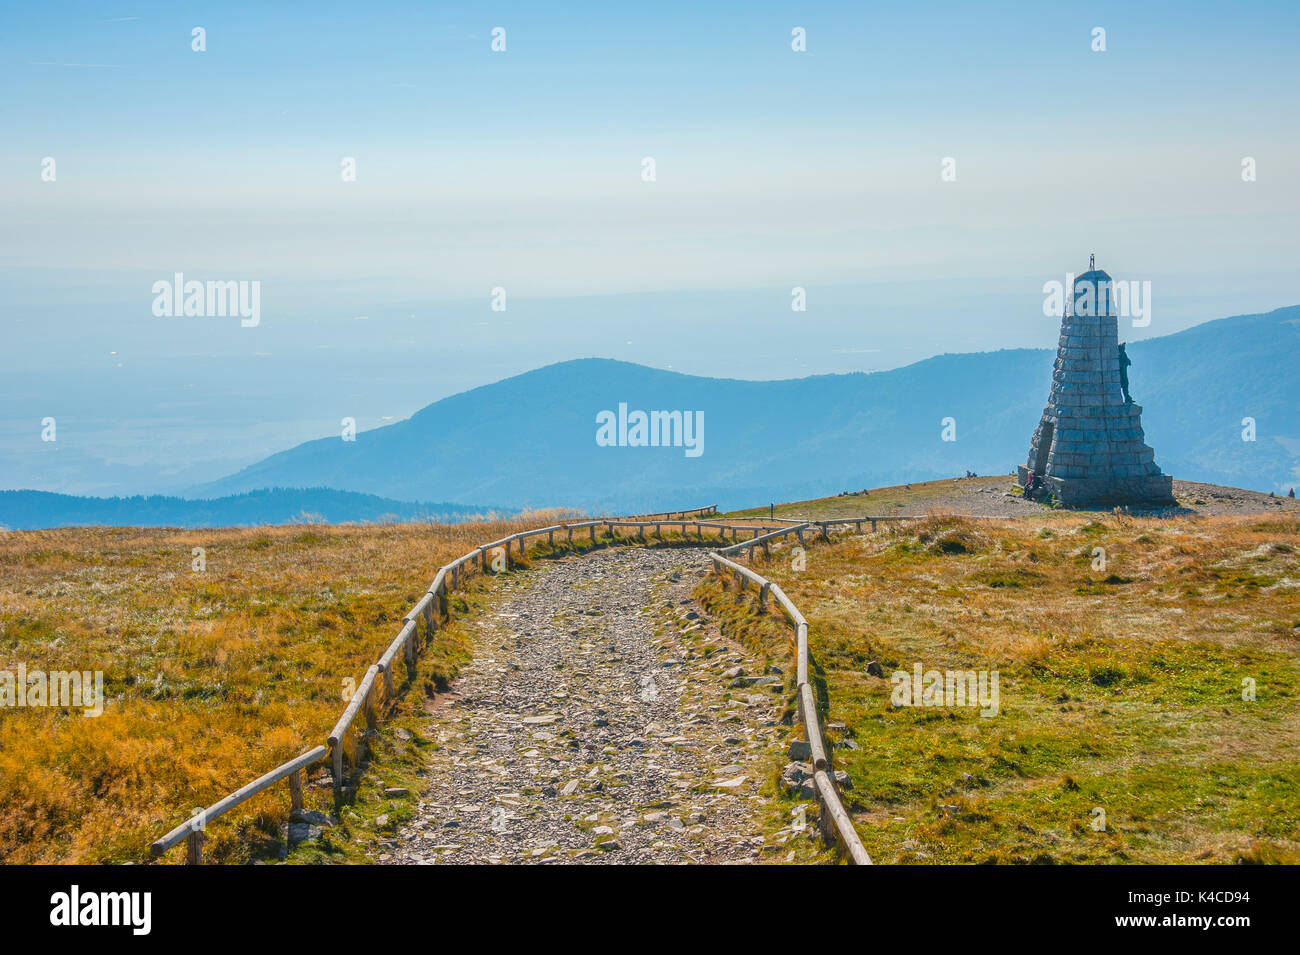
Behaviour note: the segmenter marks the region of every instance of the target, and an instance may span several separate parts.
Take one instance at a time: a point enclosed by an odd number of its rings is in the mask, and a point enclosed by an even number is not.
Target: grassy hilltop
[[[807,544],[803,568],[795,570],[794,540],[776,545],[757,569],[780,583],[810,621],[816,683],[831,729],[835,763],[853,778],[846,798],[869,852],[880,862],[1187,862],[1300,861],[1300,504],[1203,487],[1192,490],[1185,516],[1162,519],[1053,511],[1005,497],[1006,476],[896,488],[781,507],[778,514],[932,513],[918,521]],[[146,859],[148,843],[189,814],[323,738],[342,708],[343,681],[359,677],[391,638],[439,565],[477,544],[553,518],[536,514],[509,521],[450,525],[310,526],[202,531],[92,528],[0,533],[0,668],[103,669],[109,706],[98,719],[48,708],[0,710],[0,861],[117,862]],[[384,784],[418,788],[426,692],[453,675],[470,653],[466,625],[491,606],[498,589],[487,584],[457,597],[458,622],[443,630],[386,722],[359,802],[309,857],[343,861],[381,812],[397,820],[405,809],[383,801]],[[926,669],[999,672],[1000,712],[986,719],[973,708],[893,706],[891,673]],[[214,862],[274,857],[288,797],[279,786],[251,800],[212,828],[205,855]],[[696,591],[728,633],[763,651],[790,681],[790,631],[784,620],[708,578]],[[980,502],[1031,510],[1014,517],[962,518],[940,513],[956,488]],[[307,805],[334,811],[328,785],[310,785]],[[191,571],[193,547],[206,548],[207,571]],[[1200,514],[1198,503],[1257,512]],[[1255,700],[1243,699],[1243,681],[1253,681]],[[1105,569],[1094,569],[1097,548],[1105,550]]]
[[[1300,512],[1292,502],[1261,515],[1137,519],[1123,515],[1056,513],[996,521],[938,515],[806,548],[806,569],[795,570],[793,544],[774,549],[756,568],[781,585],[809,620],[817,682],[835,730],[834,763],[854,780],[847,798],[865,845],[880,862],[1300,862]],[[892,706],[893,674],[919,664],[926,670],[999,671],[1000,712],[986,719],[974,708]],[[699,592],[733,633],[778,644],[789,639],[787,625],[709,579]],[[880,514],[886,503],[921,512],[934,496],[921,487],[910,501],[902,488],[864,498],[830,499],[811,511]],[[1244,681],[1253,681],[1255,700],[1243,700]],[[1105,569],[1094,569],[1097,547],[1105,550]]]

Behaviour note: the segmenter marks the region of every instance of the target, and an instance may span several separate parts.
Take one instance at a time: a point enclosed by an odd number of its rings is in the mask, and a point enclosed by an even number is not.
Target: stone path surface
[[[431,717],[430,738],[440,746],[428,765],[428,785],[414,819],[401,830],[380,863],[706,863],[784,861],[785,831],[768,844],[760,828],[768,806],[757,790],[769,768],[781,761],[781,675],[756,673],[753,661],[705,620],[689,593],[710,565],[703,549],[622,547],[535,564],[533,569],[499,576],[493,585],[504,592],[476,625],[475,657],[458,678],[446,705]]]

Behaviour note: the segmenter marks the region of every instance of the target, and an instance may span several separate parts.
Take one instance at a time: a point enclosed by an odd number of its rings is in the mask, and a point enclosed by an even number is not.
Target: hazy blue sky
[[[0,302],[5,380],[0,383],[0,486],[113,490],[166,488],[209,477],[298,440],[335,431],[342,414],[369,428],[454,392],[555,360],[595,354],[718,376],[774,377],[890,367],[940,352],[1054,344],[1057,324],[1041,314],[1042,283],[1083,267],[1090,251],[1116,277],[1153,281],[1153,323],[1128,337],[1168,333],[1203,320],[1300,302],[1295,236],[1300,222],[1299,7],[1296,3],[750,4],[564,4],[560,12],[538,4],[104,3],[5,4],[0,14]],[[256,329],[228,319],[153,317],[151,284],[180,270],[189,278],[261,281],[263,318]],[[60,420],[58,451],[38,441],[44,415]],[[807,288],[808,312],[790,312],[791,287]],[[492,288],[507,289],[507,312],[489,309]],[[1242,182],[1242,157],[1256,159],[1258,181]],[[506,53],[490,50],[492,28],[506,29]],[[791,51],[792,28],[806,29],[807,52]],[[356,159],[357,181],[340,180],[342,158]],[[191,50],[191,28],[206,29],[206,52]],[[956,182],[940,180],[943,157],[956,159]],[[655,158],[657,181],[641,181],[644,156]],[[1106,29],[1106,52],[1092,51],[1094,27]],[[41,180],[43,158],[56,160],[56,181]]]

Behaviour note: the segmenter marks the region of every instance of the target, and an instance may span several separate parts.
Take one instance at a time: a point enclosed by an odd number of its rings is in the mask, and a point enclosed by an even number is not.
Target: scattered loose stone
[[[324,832],[321,826],[304,823],[290,823],[287,828],[288,841],[290,845],[296,845],[317,840]]]
[[[329,829],[336,824],[335,820],[325,813],[317,810],[296,809],[291,811],[290,818],[290,823],[303,823]]]
[[[814,768],[811,763],[799,761],[788,763],[784,770],[780,781],[782,788],[792,795],[797,795],[801,798],[810,799],[815,798],[816,794],[814,779]]]

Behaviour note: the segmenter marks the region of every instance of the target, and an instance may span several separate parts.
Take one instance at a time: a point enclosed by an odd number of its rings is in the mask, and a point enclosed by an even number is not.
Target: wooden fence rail
[[[702,521],[697,518],[717,514],[716,504],[711,506],[624,519],[612,518],[563,523],[523,531],[478,547],[439,568],[427,591],[404,617],[398,634],[368,669],[348,699],[345,708],[325,742],[288,761],[195,814],[150,845],[155,858],[185,840],[187,847],[186,863],[201,864],[206,824],[283,779],[289,782],[292,810],[302,810],[302,771],[328,757],[336,798],[342,798],[345,775],[345,740],[358,715],[364,715],[368,731],[377,727],[380,686],[386,702],[394,698],[393,668],[399,653],[403,655],[409,673],[413,673],[422,644],[430,642],[435,631],[448,619],[448,595],[461,587],[462,578],[477,569],[482,575],[489,571],[487,555],[500,548],[509,567],[513,545],[522,559],[530,539],[544,537],[553,547],[556,533],[563,532],[571,543],[574,530],[587,530],[593,543],[602,527],[605,536],[617,540],[616,529],[638,528],[638,538],[644,538],[646,528],[653,525],[661,538],[664,527],[678,527],[685,539],[689,528],[702,541],[705,529],[715,530],[724,541],[729,530],[734,544],[709,554],[717,567],[720,563],[759,587],[761,600],[770,595],[780,603],[798,631],[798,682],[801,694],[807,683],[807,624],[780,588],[754,572],[721,556],[748,548],[751,555],[755,546],[767,547],[769,541],[791,534],[800,535],[810,522],[800,522],[796,525]],[[833,834],[854,861],[869,861],[827,776],[825,785],[818,784],[819,801],[832,818]],[[801,703],[801,722],[822,755],[819,770],[827,766],[815,709]],[[364,743],[358,743],[355,764],[360,765]],[[742,532],[753,536],[741,541]],[[424,622],[423,642],[419,622]]]
[[[289,779],[292,805],[292,809],[302,809],[301,771],[325,758],[328,752],[326,746],[318,746],[281,765],[201,811],[152,844],[151,851],[154,856],[160,855],[183,840],[187,842],[187,862],[194,865],[201,862],[202,843],[207,824],[280,780]]]
[[[633,515],[631,519],[650,520],[657,518],[663,518],[672,519],[674,515],[684,518],[694,516],[705,516],[717,513],[717,504],[703,507],[683,510]]]

